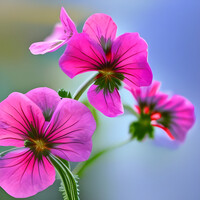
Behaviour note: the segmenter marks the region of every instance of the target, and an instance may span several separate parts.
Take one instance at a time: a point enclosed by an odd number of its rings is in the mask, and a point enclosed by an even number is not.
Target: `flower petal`
[[[25,148],[20,150],[16,150],[6,154],[4,157],[0,158],[0,186],[10,195],[16,198],[24,198],[35,195],[37,193],[45,189],[54,183],[55,179],[55,169],[50,163],[47,158],[43,157],[43,160],[36,160],[33,154],[28,148]]]
[[[38,88],[32,90],[25,94],[31,100],[37,105],[39,106],[42,111],[45,118],[45,121],[50,121],[51,118],[58,104],[61,100],[57,92],[49,88],[44,87]]]
[[[35,104],[27,97],[24,95],[20,93],[15,92],[8,96],[8,98],[1,102],[0,105],[0,145],[5,146],[15,146],[20,147],[24,146],[24,141],[28,136],[28,132],[31,131],[31,126],[32,126],[38,129],[37,130],[41,131],[45,120],[42,113],[41,109]]]
[[[114,41],[111,49],[112,55],[112,62],[116,62],[115,70],[120,73],[122,73],[125,77],[124,82],[131,87],[139,86],[147,86],[151,84],[152,80],[152,72],[147,61],[147,43],[140,37],[138,33],[127,33],[120,36]]]
[[[56,50],[65,44],[66,44],[67,40],[67,39],[66,35],[64,31],[65,31],[64,26],[60,23],[58,24],[56,24],[54,28],[53,33],[49,36],[42,42],[37,42],[32,44],[29,48],[32,54],[36,55],[40,54],[44,54],[48,52],[52,52]]]
[[[67,47],[66,50],[62,56],[59,61],[59,64],[64,73],[68,75],[71,79],[72,78],[78,74],[89,71],[94,71],[98,70],[99,66],[103,63],[105,62],[105,54],[100,46],[91,41],[88,35],[84,33],[80,33],[82,34],[77,34],[73,36],[73,37],[69,42]]]
[[[30,50],[32,54],[36,55],[40,54],[44,54],[48,52],[52,52],[56,50],[68,42],[71,37],[76,33],[77,33],[76,27],[74,23],[68,15],[64,8],[62,6],[60,16],[61,23],[56,24],[54,28],[53,33],[49,36],[42,42],[37,42],[32,44],[29,49]]]
[[[68,40],[73,34],[77,33],[77,31],[76,27],[74,23],[69,16],[63,6],[61,9],[60,15],[60,19],[62,24],[64,28],[65,36],[67,36]]]
[[[89,101],[94,107],[105,115],[109,117],[115,117],[124,113],[123,107],[118,90],[116,88],[113,93],[110,93],[104,94],[102,90],[98,92],[96,91],[97,87],[96,85],[92,85],[89,89],[87,95],[88,95],[88,99]]]
[[[131,87],[127,85],[124,86],[125,89],[129,90],[137,101],[147,101],[147,98],[150,97],[155,98],[152,96],[156,96],[157,92],[158,93],[161,83],[158,81],[153,81],[151,85],[146,87]],[[157,95],[161,97],[163,95]]]
[[[83,32],[87,33],[90,37],[98,43],[101,44],[101,40],[102,36],[107,42],[110,38],[111,41],[115,39],[117,30],[117,26],[114,22],[111,17],[105,14],[99,13],[98,13],[89,17],[86,21],[83,28]]]
[[[51,150],[51,153],[69,161],[76,162],[84,161],[88,159],[90,155],[92,148],[92,135],[96,128],[96,124],[94,119],[90,111],[86,106],[79,102],[75,100],[69,99],[63,99],[58,105],[53,115],[49,125],[46,130],[46,136],[50,143],[54,144],[54,146]]]
[[[179,95],[175,95],[170,99],[169,99],[165,106],[165,109],[171,113],[171,123],[169,128],[172,134],[175,138],[176,139],[182,142],[183,142],[185,138],[187,133],[191,128],[193,125],[195,121],[194,107],[192,103],[190,101],[183,97]]]

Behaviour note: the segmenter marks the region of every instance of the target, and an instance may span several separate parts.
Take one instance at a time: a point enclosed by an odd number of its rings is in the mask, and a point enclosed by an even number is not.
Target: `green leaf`
[[[49,157],[51,162],[57,171],[61,178],[62,184],[61,182],[61,186],[59,189],[60,192],[62,192],[63,198],[63,200],[79,200],[79,194],[77,177],[75,177],[72,173],[69,168],[69,162],[65,160],[55,156],[51,154],[50,155]]]
[[[67,91],[62,88],[63,89],[59,89],[58,92],[59,96],[62,98],[72,98],[72,97],[71,93]]]

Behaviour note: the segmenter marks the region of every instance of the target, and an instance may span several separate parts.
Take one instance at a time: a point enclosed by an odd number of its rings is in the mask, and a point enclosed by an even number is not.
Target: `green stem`
[[[128,140],[122,142],[118,144],[116,144],[105,149],[100,151],[101,152],[96,153],[96,154],[86,161],[78,164],[73,171],[73,174],[75,174],[79,176],[80,177],[81,177],[83,173],[86,169],[89,166],[93,164],[95,160],[99,158],[101,156],[108,152],[118,148],[126,144],[127,144],[132,141],[132,139],[128,139]]]
[[[49,157],[50,160],[53,165],[59,174],[61,178],[61,180],[63,184],[63,191],[61,192],[64,192],[63,196],[64,200],[79,200],[78,193],[77,183],[71,171],[70,171],[68,167],[69,165],[61,159],[57,157],[53,156],[55,155],[50,154]]]
[[[130,113],[137,117],[138,119],[140,116],[131,106],[124,104],[123,104],[124,110],[126,110]]]
[[[93,75],[80,86],[76,91],[73,96],[73,99],[78,100],[87,88],[94,82],[97,75],[96,73],[95,75]]]

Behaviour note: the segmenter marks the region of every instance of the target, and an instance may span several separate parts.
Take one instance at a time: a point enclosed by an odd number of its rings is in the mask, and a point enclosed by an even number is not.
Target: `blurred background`
[[[147,139],[141,143],[134,141],[102,157],[84,173],[84,177],[80,181],[80,200],[119,200],[123,199],[144,200],[200,200],[200,134],[199,130],[200,88],[200,60],[200,0],[187,1],[179,0],[174,1],[164,0],[103,0],[99,1],[89,0],[14,0],[0,1],[0,102],[12,92],[16,91],[24,93],[34,88],[44,86],[55,89],[64,88],[73,92],[90,74],[79,75],[72,80],[63,73],[59,67],[58,60],[65,48],[52,53],[36,56],[32,55],[28,49],[31,43],[41,41],[50,34],[55,23],[59,22],[60,7],[64,6],[70,16],[75,22],[80,33],[86,18],[94,13],[101,12],[110,15],[118,26],[118,35],[127,32],[139,32],[149,45],[149,62],[153,72],[154,79],[162,82],[162,91],[165,91],[182,95],[189,99],[196,107],[196,124],[188,133],[186,141],[178,147],[164,139],[162,144]],[[111,119],[99,113],[98,128],[94,137],[93,153],[111,145],[125,140],[129,137],[128,126],[134,120],[134,116],[126,115]],[[59,179],[52,186],[27,200],[62,200],[61,195],[58,191]],[[134,100],[127,91],[122,90],[121,94],[124,102],[133,105]],[[0,188],[0,200],[14,200]],[[156,130],[160,136],[164,136],[163,132]],[[5,151],[6,147],[0,147],[0,151]],[[81,101],[87,96],[82,96]]]

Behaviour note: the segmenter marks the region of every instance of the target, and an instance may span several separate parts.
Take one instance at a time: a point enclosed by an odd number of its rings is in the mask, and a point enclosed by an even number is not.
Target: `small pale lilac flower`
[[[87,160],[91,152],[92,146],[92,140],[91,138],[96,126],[95,121],[89,109],[80,102],[70,99],[63,99],[61,100],[56,92],[47,88],[37,88],[24,95],[16,92],[9,95],[7,99],[0,103],[0,145],[5,146],[15,146],[19,148],[8,153],[1,157],[0,158],[0,186],[9,194],[17,198],[23,198],[31,196],[45,189],[49,186],[52,185],[55,179],[55,170],[50,161],[49,156],[51,154],[73,162],[78,162]]]
[[[77,33],[76,27],[74,23],[68,15],[64,8],[63,7],[61,8],[60,19],[61,23],[56,24],[54,28],[53,33],[42,42],[37,42],[32,44],[29,49],[30,49],[31,53],[36,55],[39,54],[44,54],[48,52],[52,52],[56,50],[68,42],[73,35]]]
[[[126,33],[118,37],[116,35],[117,27],[111,17],[105,14],[94,14],[87,19],[83,28],[83,33],[77,34],[69,41],[66,49],[59,62],[61,69],[71,78],[79,74],[90,71],[98,71],[94,85],[89,88],[88,94],[88,98],[91,104],[105,115],[110,117],[114,117],[123,113],[123,107],[118,90],[122,81],[131,87],[140,86],[147,86],[151,84],[152,78],[152,73],[147,60],[147,43],[140,37],[138,33]]]
[[[156,81],[153,81],[152,85],[148,87],[134,88],[126,87],[126,89],[130,90],[137,102],[139,104],[134,107],[140,116],[141,122],[144,126],[150,124],[155,127],[158,127],[164,130],[171,139],[179,142],[183,142],[185,138],[187,133],[193,125],[195,121],[194,106],[190,101],[183,97],[179,95],[175,95],[170,98],[168,95],[159,91],[160,82]]]

